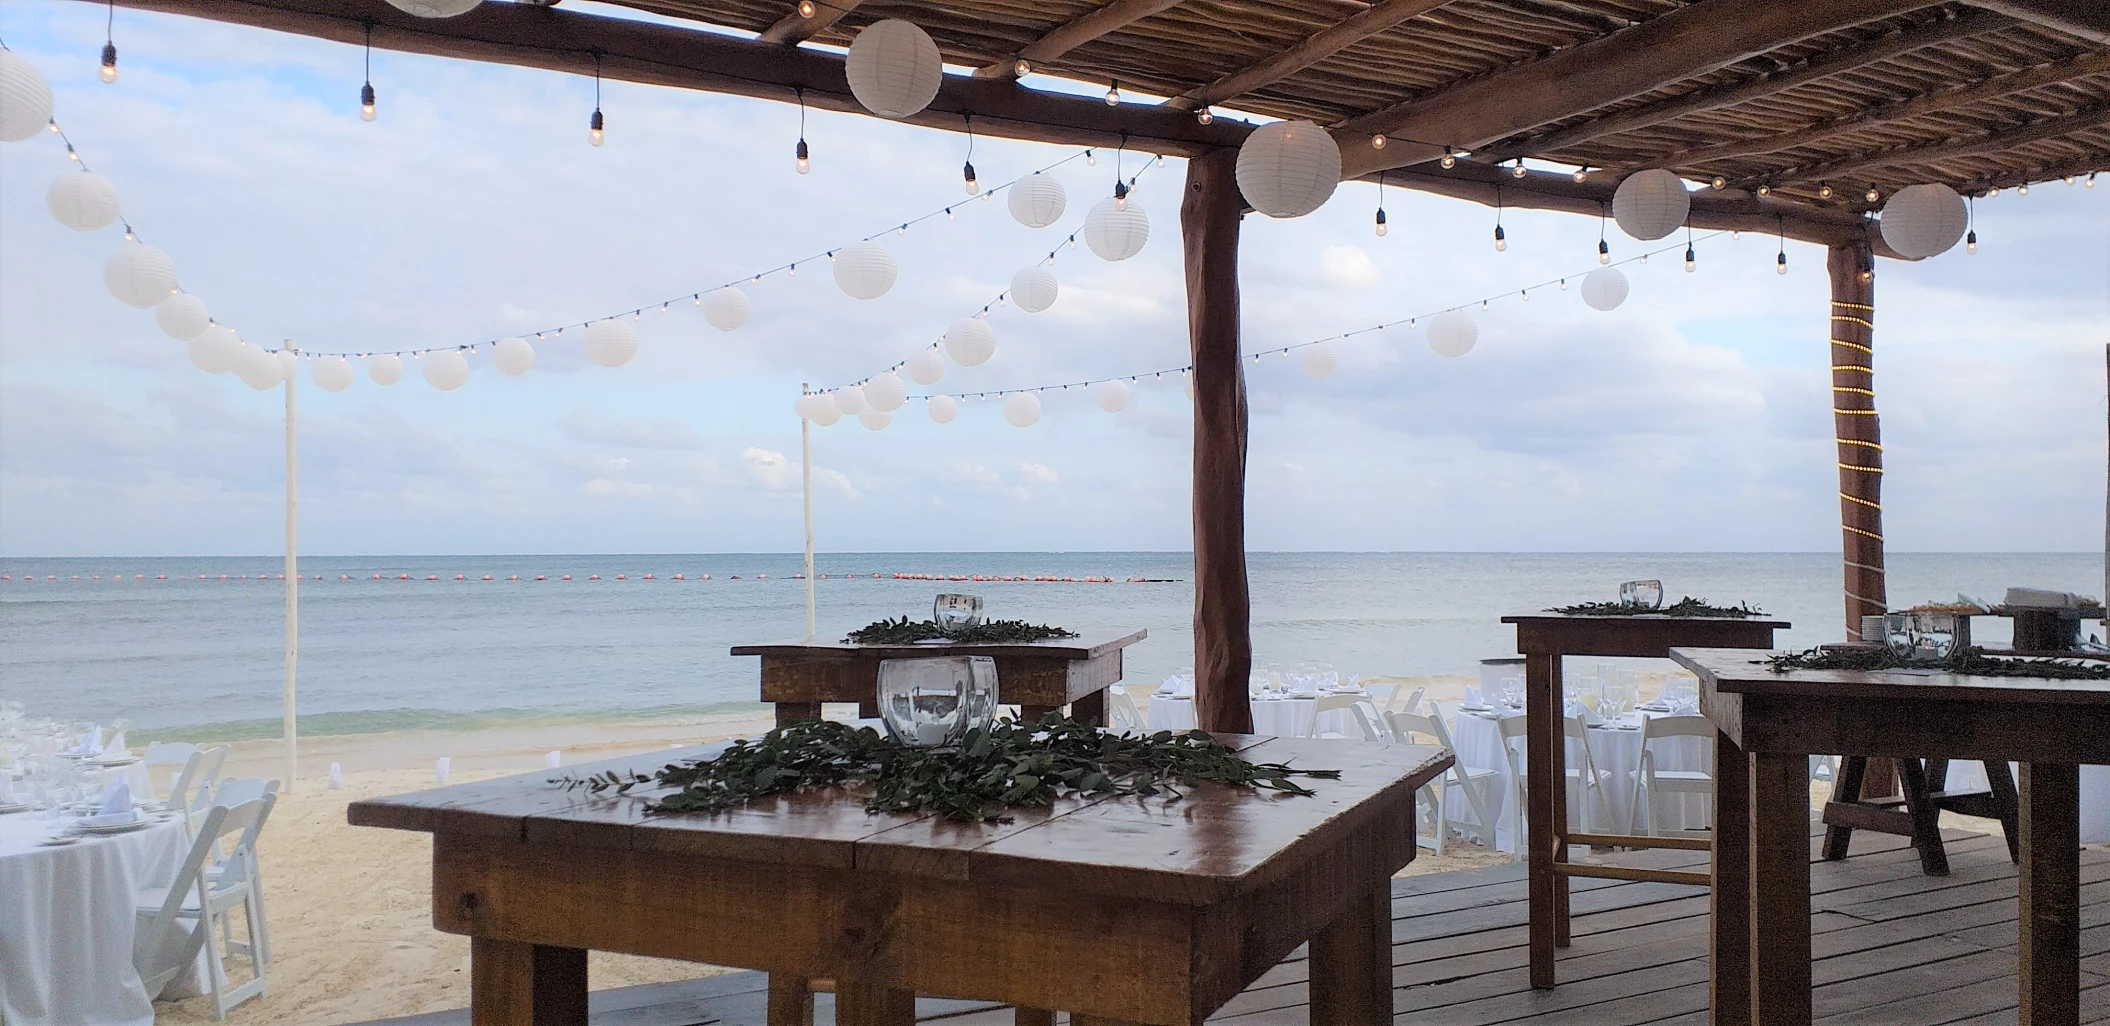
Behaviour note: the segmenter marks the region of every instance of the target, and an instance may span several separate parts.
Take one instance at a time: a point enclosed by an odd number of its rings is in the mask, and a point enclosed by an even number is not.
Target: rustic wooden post
[[[1181,209],[1194,399],[1192,518],[1196,581],[1194,628],[1197,723],[1205,731],[1248,733],[1253,728],[1247,690],[1251,666],[1250,609],[1244,543],[1245,464],[1247,452],[1247,406],[1240,352],[1238,269],[1239,231],[1244,202],[1235,180],[1236,150],[1221,149],[1190,159]]]
[[[1874,400],[1872,369],[1874,294],[1872,252],[1866,242],[1831,247],[1828,259],[1831,289],[1830,335],[1833,406],[1839,468],[1846,630],[1849,640],[1862,640],[1861,617],[1887,612],[1881,504],[1882,458],[1879,421]]]

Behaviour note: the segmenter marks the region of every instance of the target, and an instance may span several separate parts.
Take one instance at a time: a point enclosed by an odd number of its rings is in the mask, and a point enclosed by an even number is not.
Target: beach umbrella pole
[[[289,377],[285,383],[286,445],[285,604],[284,671],[282,706],[283,730],[286,764],[282,787],[287,794],[294,791],[297,765],[296,693],[298,650],[297,488],[296,399],[295,378]]]
[[[804,526],[804,567],[806,630],[810,639],[816,632],[813,506],[810,437],[811,420],[801,416],[802,467]],[[802,385],[802,392],[808,386]]]

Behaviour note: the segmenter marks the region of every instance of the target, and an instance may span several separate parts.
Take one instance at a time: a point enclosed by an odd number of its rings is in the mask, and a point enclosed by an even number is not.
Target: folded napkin
[[[1582,707],[1578,704],[1579,711],[1570,715],[1576,715],[1586,727],[1596,727],[1605,725],[1606,720],[1594,710],[1586,707]]]
[[[106,816],[121,814],[130,815],[134,813],[132,796],[128,780],[120,778],[103,796],[100,814]]]
[[[1479,687],[1468,685],[1465,694],[1465,705],[1469,707],[1482,707],[1486,705]]]
[[[104,813],[82,818],[79,822],[83,825],[92,827],[115,826],[138,822],[141,816],[135,811],[127,811],[120,813]]]
[[[100,754],[104,759],[115,760],[129,758],[130,754],[126,742],[126,734],[122,732],[117,732],[108,743],[104,745]]]
[[[337,762],[332,762],[329,767],[327,782],[327,789],[340,789],[343,785],[343,776],[341,764]]]
[[[92,729],[90,733],[84,738],[80,746],[75,750],[75,754],[86,755],[95,755],[102,752],[101,729],[99,726]]]

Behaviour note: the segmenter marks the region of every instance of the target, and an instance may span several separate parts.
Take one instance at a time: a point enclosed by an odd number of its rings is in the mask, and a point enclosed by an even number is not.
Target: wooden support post
[[[1192,523],[1196,579],[1194,627],[1197,723],[1204,731],[1251,733],[1252,721],[1247,691],[1251,667],[1250,610],[1244,543],[1245,466],[1247,451],[1247,405],[1240,349],[1238,242],[1244,200],[1235,181],[1236,150],[1218,149],[1190,159],[1181,211],[1194,398]]]
[[[1828,257],[1831,290],[1829,333],[1832,373],[1832,394],[1840,488],[1846,638],[1861,641],[1861,616],[1887,612],[1881,506],[1882,456],[1880,429],[1873,393],[1872,356],[1874,306],[1873,257],[1867,243],[1831,247]]]
[[[1750,876],[1750,758],[1727,735],[1718,731],[1715,740],[1715,788],[1712,871],[1710,898],[1712,970],[1710,980],[1711,1026],[1753,1026],[1750,985],[1751,927]]]
[[[1310,1022],[1315,1024],[1390,1023],[1394,1016],[1391,949],[1391,904],[1389,879],[1372,886],[1309,942]]]
[[[1558,943],[1560,906],[1559,891],[1565,885],[1554,870],[1555,852],[1564,851],[1565,743],[1559,655],[1534,654],[1526,656],[1526,727],[1525,837],[1517,839],[1525,854],[1527,873],[1529,977],[1533,988],[1552,988],[1555,984],[1555,949]]]
[[[471,1021],[474,1026],[584,1026],[587,1022],[587,953],[584,949],[552,947],[471,937]]]
[[[1812,962],[1807,757],[1803,755],[1757,754],[1750,759],[1749,887],[1751,899],[1749,946],[1751,1021],[1764,1026],[1810,1026],[1812,1019]]]
[[[2020,934],[2018,957],[2021,1026],[2073,1026],[2080,1021],[2079,916],[2079,768],[2073,764],[2026,763],[2021,766],[2020,815],[2022,859],[2018,879]]]

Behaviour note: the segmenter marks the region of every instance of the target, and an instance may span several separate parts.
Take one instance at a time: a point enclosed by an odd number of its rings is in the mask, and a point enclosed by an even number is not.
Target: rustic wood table
[[[1569,878],[1586,877],[1707,884],[1707,874],[1668,870],[1571,864],[1568,859],[1569,844],[1706,850],[1710,842],[1704,839],[1570,832],[1567,812],[1562,656],[1667,658],[1674,646],[1771,649],[1773,632],[1792,626],[1786,621],[1758,618],[1671,617],[1662,615],[1598,616],[1541,613],[1504,616],[1501,622],[1516,625],[1518,650],[1525,658],[1526,712],[1526,837],[1518,841],[1526,846],[1529,928],[1530,978],[1533,988],[1556,986],[1556,949],[1570,945]]]
[[[1713,1022],[1719,1026],[1803,1026],[1812,1022],[1808,754],[1843,754],[1908,758],[1940,756],[2020,763],[2019,966],[2020,1026],[2075,1026],[2080,1016],[2078,763],[2110,763],[2110,682],[1964,676],[1930,672],[1774,671],[1748,650],[1677,650],[1671,656],[1701,677],[1701,709],[1717,727],[1715,856],[1713,862]]]
[[[812,1023],[811,979],[833,980],[838,1022],[858,1026],[906,1026],[916,993],[1014,1003],[1019,1023],[1053,1024],[1053,1009],[1070,1010],[1073,1025],[1129,1023],[1195,1026],[1302,943],[1311,943],[1311,1022],[1328,1026],[1392,1021],[1390,877],[1415,857],[1415,791],[1452,764],[1447,749],[1222,735],[1250,759],[1342,770],[1341,780],[1314,780],[1312,798],[1200,785],[1176,803],[1157,798],[1079,798],[1015,812],[1009,824],[961,824],[919,814],[867,815],[859,797],[834,790],[772,800],[720,815],[646,816],[647,791],[616,798],[559,789],[539,774],[352,803],[350,823],[433,833],[433,925],[471,938],[472,1021],[478,1026],[584,1026],[587,950],[606,950],[769,971],[771,1025]],[[709,751],[700,747],[569,770],[648,769]]]
[[[761,700],[775,705],[777,724],[820,718],[822,702],[858,703],[861,717],[878,717],[877,680],[880,660],[948,655],[987,655],[996,661],[999,703],[1020,705],[1024,720],[1037,721],[1043,713],[1075,704],[1072,714],[1076,719],[1105,723],[1104,690],[1122,678],[1122,649],[1146,639],[1146,630],[1127,633],[1087,632],[1076,638],[1021,643],[918,645],[865,645],[813,637],[777,643],[740,645],[730,649],[733,656],[760,656]]]

